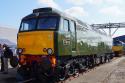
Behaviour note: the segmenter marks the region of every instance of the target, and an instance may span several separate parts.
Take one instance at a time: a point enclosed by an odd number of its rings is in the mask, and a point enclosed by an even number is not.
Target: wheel
[[[71,76],[74,74],[74,68],[71,64],[70,67],[68,71],[68,75]]]
[[[75,69],[74,76],[74,77],[78,77],[79,75],[79,69]]]
[[[79,76],[80,66],[78,62],[74,62],[73,66],[74,64],[74,77],[78,77]]]
[[[31,78],[30,73],[30,69],[28,72],[27,67],[23,66],[21,68],[20,66],[17,70],[17,76],[16,77],[17,81],[24,81]]]
[[[100,63],[100,58],[98,56],[96,59],[96,65],[99,65]]]
[[[60,67],[59,70],[58,77],[59,81],[64,81],[66,78],[66,68],[64,67]]]
[[[102,56],[102,64],[105,63],[105,58],[106,57]]]

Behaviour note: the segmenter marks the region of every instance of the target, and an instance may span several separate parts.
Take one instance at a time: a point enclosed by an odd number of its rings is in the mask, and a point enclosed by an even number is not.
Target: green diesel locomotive
[[[18,69],[18,74],[24,78],[22,79],[37,78],[35,79],[40,80],[43,78],[53,77],[59,80],[65,80],[68,76],[73,75],[78,75],[79,71],[87,69],[93,67],[98,64],[103,63],[111,59],[112,55],[112,38],[104,33],[100,31],[77,19],[59,11],[55,9],[47,7],[48,8],[44,8],[34,9],[32,14],[29,15],[23,18],[20,27],[18,34],[17,41],[18,48],[17,51],[19,55],[19,60],[20,66]]]

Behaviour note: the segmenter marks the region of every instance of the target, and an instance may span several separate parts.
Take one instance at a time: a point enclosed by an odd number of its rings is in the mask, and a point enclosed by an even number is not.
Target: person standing
[[[3,53],[3,48],[1,43],[0,46],[0,52],[1,64],[1,70],[0,71],[3,72],[4,70],[4,66]]]
[[[13,53],[11,49],[5,44],[3,46],[4,53],[3,54],[4,59],[3,57],[4,63],[4,72],[2,73],[7,74],[8,74],[8,59],[12,57],[13,55]]]

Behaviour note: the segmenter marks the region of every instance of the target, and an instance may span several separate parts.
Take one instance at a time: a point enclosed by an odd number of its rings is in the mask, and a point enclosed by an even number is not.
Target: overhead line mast
[[[108,29],[108,33],[110,37],[111,35],[111,37],[117,32],[119,28],[125,28],[125,23],[107,23],[103,24],[93,24],[91,25],[92,27],[98,29],[102,29],[106,34],[107,32],[103,29]],[[115,29],[113,32],[112,29]]]

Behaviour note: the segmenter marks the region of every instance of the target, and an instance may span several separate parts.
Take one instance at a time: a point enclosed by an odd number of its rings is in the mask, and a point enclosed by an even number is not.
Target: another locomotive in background
[[[23,18],[20,27],[18,34],[17,40],[19,59],[20,66],[18,70],[18,74],[19,74],[24,78],[22,79],[36,78],[37,80],[41,80],[45,78],[52,77],[57,80],[65,80],[68,76],[73,75],[78,75],[79,72],[86,69],[91,68],[101,63],[104,63],[112,58],[112,38],[104,33],[98,30],[91,27],[85,23],[77,19],[59,11],[55,9],[51,8],[41,8],[33,10],[33,13]]]
[[[116,57],[117,57],[121,56],[125,54],[125,35],[121,35],[123,36],[120,36],[113,38],[113,45],[112,49]]]

